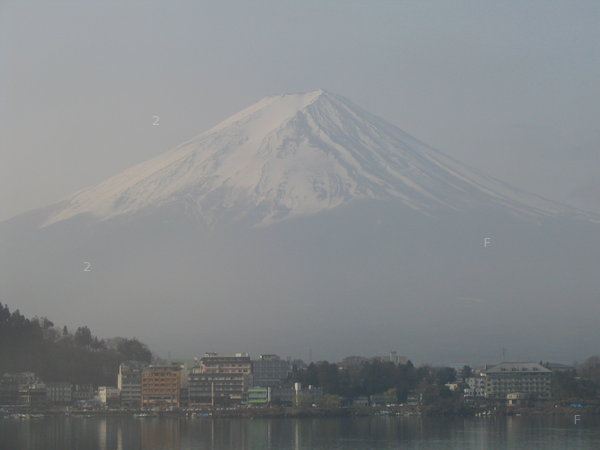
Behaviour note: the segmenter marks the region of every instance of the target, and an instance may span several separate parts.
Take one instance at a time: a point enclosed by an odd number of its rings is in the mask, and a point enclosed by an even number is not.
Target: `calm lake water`
[[[77,449],[92,450],[117,449],[121,450],[138,449],[150,450],[171,449],[380,449],[600,449],[600,418],[585,417],[576,425],[572,419],[543,417],[471,418],[368,417],[358,418],[292,419],[186,419],[115,417],[105,418],[48,417],[36,419],[0,419],[0,448],[14,450],[24,449],[55,450]]]

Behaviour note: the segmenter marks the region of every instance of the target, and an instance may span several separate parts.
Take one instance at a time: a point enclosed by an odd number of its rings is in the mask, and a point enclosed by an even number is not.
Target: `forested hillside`
[[[7,305],[0,304],[0,373],[28,371],[35,372],[43,381],[68,381],[81,384],[90,383],[97,385],[115,385],[118,367],[122,361],[131,360],[151,361],[152,355],[147,346],[136,339],[114,338],[105,340],[95,337],[87,326],[81,326],[71,333],[65,325],[62,329],[55,326],[53,322],[46,317],[28,319],[17,310],[11,312]]]

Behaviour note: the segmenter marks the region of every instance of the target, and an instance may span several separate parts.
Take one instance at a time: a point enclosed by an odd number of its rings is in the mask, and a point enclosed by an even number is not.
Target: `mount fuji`
[[[599,337],[600,217],[521,191],[452,159],[334,93],[321,90],[267,97],[177,147],[47,207],[0,223],[0,286],[6,303],[54,318],[56,310],[70,323],[87,323],[100,334],[136,334],[157,350],[183,357],[209,350],[269,352],[305,356],[306,348],[319,349],[322,357],[333,358],[353,353],[376,354],[394,349],[424,359],[484,361],[504,346],[516,358],[572,359],[573,355],[587,356]],[[572,331],[584,326],[591,330],[584,339]]]
[[[404,132],[334,94],[319,90],[307,93],[267,97],[209,130],[174,149],[76,194],[49,216],[44,226],[85,214],[99,221],[139,213],[167,205],[179,205],[196,214],[207,223],[212,223],[227,210],[238,216],[252,215],[257,225],[267,225],[298,216],[314,214],[347,204],[356,199],[397,199],[404,205],[426,214],[434,214],[436,209],[466,210],[492,204],[514,214],[536,218],[561,214],[575,214],[573,210],[519,191],[474,171],[421,143]]]

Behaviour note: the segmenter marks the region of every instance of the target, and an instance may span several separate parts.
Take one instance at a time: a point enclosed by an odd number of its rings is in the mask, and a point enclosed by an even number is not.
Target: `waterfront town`
[[[267,407],[290,408],[368,408],[402,410],[415,413],[428,406],[428,390],[426,384],[409,390],[401,403],[396,388],[366,396],[344,397],[326,392],[323,385],[306,385],[294,380],[293,372],[308,371],[312,367],[318,367],[319,363],[299,368],[298,363],[272,354],[262,354],[253,360],[246,352],[229,355],[207,353],[190,367],[186,364],[150,364],[138,361],[128,361],[120,363],[114,385],[99,386],[75,384],[65,381],[44,381],[33,372],[5,373],[0,380],[0,406],[6,410],[35,411],[58,409],[64,410],[157,412],[162,411],[178,411],[189,412],[219,409],[235,409]],[[448,379],[439,392],[441,397],[458,398],[465,407],[486,411],[494,407],[543,406],[553,401],[553,377],[575,375],[575,366],[555,363],[518,362],[503,362],[475,369],[466,366],[456,369],[449,367],[443,371]],[[406,366],[412,363],[392,351],[389,356],[373,358],[375,364],[391,367]],[[335,369],[341,372],[360,370],[360,365],[369,362],[367,358],[350,357],[342,361]]]
[[[446,415],[517,414],[535,411],[600,413],[600,356],[590,356],[581,363],[566,364],[546,361],[500,362],[478,366],[461,363],[442,366],[423,364],[417,366],[399,352],[393,351],[381,357],[348,356],[337,362],[300,360],[271,354],[260,354],[254,357],[246,353],[224,354],[206,353],[201,357],[177,362],[158,358],[140,340],[124,338],[99,339],[85,326],[69,331],[66,326],[57,327],[47,318],[28,318],[0,303],[0,418],[56,413],[77,414],[102,414],[123,413],[140,415],[163,414],[220,415],[303,415],[350,414]]]

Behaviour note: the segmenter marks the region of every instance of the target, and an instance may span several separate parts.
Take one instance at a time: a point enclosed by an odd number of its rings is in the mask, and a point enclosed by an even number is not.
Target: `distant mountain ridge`
[[[77,193],[54,208],[43,224],[47,226],[85,213],[95,220],[104,220],[176,204],[182,205],[207,223],[214,223],[226,212],[229,217],[243,217],[252,214],[255,225],[267,225],[291,218],[318,213],[361,199],[398,199],[406,206],[426,214],[434,214],[439,209],[466,211],[484,205],[492,205],[509,213],[536,219],[563,214],[584,214],[573,209],[518,190],[473,170],[420,142],[396,127],[354,105],[343,97],[321,90],[311,92],[267,97],[227,119],[211,129],[169,151]]]

